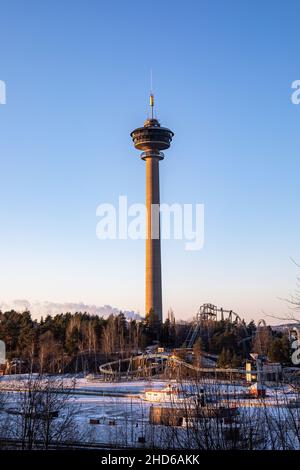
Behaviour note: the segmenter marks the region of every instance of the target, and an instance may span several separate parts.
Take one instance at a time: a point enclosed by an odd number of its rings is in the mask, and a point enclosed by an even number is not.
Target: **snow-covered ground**
[[[84,378],[76,378],[75,388],[72,392],[68,407],[72,410],[81,441],[93,443],[105,443],[111,445],[134,446],[138,447],[151,446],[170,448],[180,447],[186,442],[187,434],[187,429],[164,426],[154,426],[149,424],[149,412],[152,405],[157,406],[157,403],[145,400],[145,390],[150,389],[161,390],[171,383],[175,386],[174,382],[160,380],[144,381],[106,382]],[[249,406],[250,400],[241,397],[247,390],[246,386],[223,383],[216,383],[212,381],[206,381],[200,384],[187,383],[180,385],[189,395],[188,400],[193,400],[193,394],[203,387],[207,396],[217,397],[221,400],[238,400],[240,414],[244,413],[248,420],[253,424],[259,413],[265,413],[265,410],[260,411]],[[286,405],[288,399],[297,399],[290,387],[283,387],[268,389],[268,398],[264,399],[267,405],[267,413],[270,418],[279,416],[285,427],[291,412],[283,407],[278,412],[278,406],[281,402]],[[27,376],[5,376],[0,379],[0,389],[9,390],[7,408],[11,410],[19,410],[22,392],[26,386]],[[0,419],[8,419],[10,429],[18,429],[20,425],[21,415],[2,413]],[[74,387],[73,377],[67,376],[63,378],[65,387]],[[298,420],[299,408],[296,408],[296,414]],[[259,402],[251,399],[252,405]],[[169,406],[173,406],[171,400]],[[163,402],[163,406],[169,405]],[[145,443],[139,442],[145,439]],[[188,445],[192,445],[190,440]]]

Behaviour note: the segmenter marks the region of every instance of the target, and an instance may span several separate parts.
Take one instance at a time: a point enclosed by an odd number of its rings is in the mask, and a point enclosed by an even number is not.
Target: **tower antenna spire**
[[[155,118],[154,117],[153,110],[154,106],[154,102],[153,85],[153,80],[152,67],[150,70],[150,99],[151,115],[151,119]]]

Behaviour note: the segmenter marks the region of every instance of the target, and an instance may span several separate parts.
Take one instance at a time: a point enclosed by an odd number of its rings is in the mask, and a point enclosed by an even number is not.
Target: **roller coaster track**
[[[208,325],[208,322],[217,321],[219,316],[221,321],[227,320],[232,323],[237,323],[241,325],[244,329],[247,336],[248,336],[248,332],[240,316],[232,310],[226,310],[218,307],[212,304],[204,304],[200,306],[200,307],[196,315],[196,317],[189,330],[185,341],[182,347],[192,348],[202,329]],[[249,336],[242,341],[247,341],[251,338]]]
[[[110,376],[122,376],[120,375],[130,376],[134,375],[136,376],[142,373],[145,373],[153,370],[162,368],[163,362],[167,360],[169,356],[166,354],[143,354],[128,358],[117,360],[104,364],[99,367],[100,373]],[[143,365],[143,367],[133,370],[133,362],[140,361]],[[128,363],[127,371],[122,370],[121,365]],[[156,362],[146,366],[146,362],[150,361],[155,360]],[[157,359],[161,361],[160,363],[157,363]]]
[[[205,367],[205,368],[195,366],[180,359],[176,357],[173,356],[169,358],[170,362],[180,367],[184,367],[194,371],[196,372],[217,373],[228,373],[245,374],[245,369],[239,368],[214,368],[216,367],[209,368]]]
[[[110,377],[137,376],[145,374],[150,371],[155,371],[157,372],[162,371],[167,367],[174,367],[179,369],[183,367],[198,373],[212,373],[241,374],[245,374],[245,369],[237,368],[217,368],[213,367],[209,368],[204,368],[195,366],[175,356],[165,353],[158,354],[140,355],[129,358],[114,361],[104,364],[99,367],[100,373]],[[134,370],[132,366],[134,361],[140,361],[145,363],[154,359],[156,361],[150,365],[140,368]],[[124,363],[128,363],[127,370],[121,370]]]

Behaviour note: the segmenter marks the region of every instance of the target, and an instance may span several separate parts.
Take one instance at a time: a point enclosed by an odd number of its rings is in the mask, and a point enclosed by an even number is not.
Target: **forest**
[[[29,311],[22,312],[8,311],[0,313],[0,339],[6,343],[7,373],[33,372],[64,373],[90,370],[96,373],[100,364],[119,357],[124,358],[139,353],[154,342],[170,349],[182,347],[190,326],[189,322],[176,322],[172,311],[161,327],[159,337],[155,335],[151,326],[146,321],[128,320],[122,312],[117,315],[104,318],[86,313],[64,313],[34,320]],[[270,327],[257,329],[254,322],[239,324],[223,321],[218,321],[206,326],[194,346],[194,353],[196,360],[201,350],[219,355],[218,363],[219,367],[234,367],[242,364],[252,351],[268,357],[271,361],[290,364],[290,344],[287,336],[273,331]]]

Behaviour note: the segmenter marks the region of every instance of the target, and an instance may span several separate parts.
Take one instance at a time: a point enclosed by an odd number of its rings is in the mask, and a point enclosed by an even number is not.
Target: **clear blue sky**
[[[163,284],[164,312],[172,305],[177,317],[190,318],[201,303],[207,302],[233,309],[249,319],[262,317],[262,312],[284,314],[287,306],[277,297],[286,297],[294,289],[297,270],[288,257],[300,261],[299,182],[300,164],[299,149],[300,107],[291,103],[291,82],[300,78],[299,2],[295,1],[120,1],[29,1],[2,0],[0,4],[0,42],[1,46],[0,77],[7,84],[7,104],[0,107],[0,267],[0,300],[21,299],[108,304],[121,308],[144,311],[144,241],[99,241],[96,237],[96,208],[100,202],[117,202],[119,194],[127,194],[130,202],[144,202],[145,166],[131,142],[130,131],[144,122],[148,102],[149,72],[152,67],[158,115],[161,121],[175,132],[174,142],[161,165],[161,198],[163,202],[205,203],[205,245],[201,252],[186,252],[181,241],[163,241]]]

